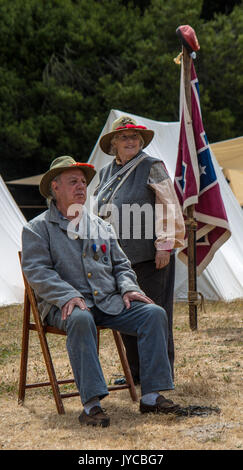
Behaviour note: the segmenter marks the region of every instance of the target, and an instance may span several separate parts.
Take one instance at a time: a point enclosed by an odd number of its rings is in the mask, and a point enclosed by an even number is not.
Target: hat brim
[[[40,182],[39,189],[40,192],[43,197],[47,198],[51,196],[50,188],[51,182],[55,177],[67,170],[79,169],[80,170],[86,175],[87,187],[95,175],[96,174],[96,170],[91,167],[76,166],[72,166],[68,165],[67,167],[54,168],[45,173]]]
[[[105,154],[112,155],[111,152],[111,141],[114,136],[115,135],[125,130],[129,130],[131,129],[127,129],[123,128],[125,129],[121,129],[110,132],[101,137],[99,144],[102,150]],[[131,130],[137,131],[140,133],[143,138],[144,142],[143,148],[147,147],[152,140],[154,136],[154,131],[147,129],[143,129],[135,128]]]

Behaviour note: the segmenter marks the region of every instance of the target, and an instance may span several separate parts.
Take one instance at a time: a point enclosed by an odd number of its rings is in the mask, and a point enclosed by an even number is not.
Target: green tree
[[[5,179],[26,176],[44,171],[52,159],[63,154],[70,154],[82,161],[87,161],[107,118],[111,108],[163,121],[177,121],[179,117],[179,100],[180,68],[174,64],[173,59],[182,49],[175,31],[179,25],[190,24],[195,30],[201,46],[195,64],[200,84],[202,113],[206,132],[211,142],[236,136],[242,134],[242,48],[243,4],[237,5],[227,17],[221,13],[208,22],[201,18],[202,0],[154,0],[143,2],[144,10],[142,14],[137,2],[125,2],[120,0],[39,0],[0,0],[1,15],[0,20],[0,125],[1,173]]]
[[[149,118],[167,121],[178,120],[179,114],[179,91],[180,71],[175,65],[173,59],[180,51],[181,47],[176,35],[176,28],[187,21],[191,24],[200,23],[201,2],[196,0],[176,0],[168,1],[152,0],[150,6],[134,25],[133,40],[129,40],[129,46],[121,53],[118,64],[123,73],[114,80],[114,74],[108,73],[100,78],[100,93],[103,89],[104,102],[107,108],[119,108],[132,113],[144,115]]]
[[[27,175],[42,171],[45,161],[56,155],[60,136],[65,140],[66,136],[72,137],[66,128],[59,109],[66,106],[66,112],[72,114],[74,97],[70,98],[71,89],[67,91],[67,97],[64,99],[65,89],[62,94],[57,84],[44,83],[43,72],[52,55],[62,53],[68,38],[70,25],[75,12],[72,2],[68,0],[60,0],[56,1],[18,0],[11,2],[0,0],[1,11],[0,24],[0,47],[2,70],[0,82],[1,109],[0,116],[0,140],[2,160],[1,165],[1,172],[7,178]],[[60,97],[58,105],[54,111],[51,105]],[[81,101],[77,99],[75,103],[75,112]],[[66,141],[66,147],[64,151],[69,148],[69,142]]]
[[[242,135],[243,105],[243,59],[242,55],[243,39],[243,3],[240,4],[227,16],[220,14],[216,15],[213,20],[204,24],[201,29],[200,38],[201,48],[200,52],[199,69],[201,84],[201,102],[204,118],[207,128],[208,137],[211,142],[215,141],[228,139]]]

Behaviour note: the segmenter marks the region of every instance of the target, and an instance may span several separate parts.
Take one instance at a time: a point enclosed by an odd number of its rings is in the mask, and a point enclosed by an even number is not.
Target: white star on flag
[[[206,175],[206,171],[205,170],[206,166],[203,166],[199,164],[199,169],[200,177],[203,173],[204,174]]]

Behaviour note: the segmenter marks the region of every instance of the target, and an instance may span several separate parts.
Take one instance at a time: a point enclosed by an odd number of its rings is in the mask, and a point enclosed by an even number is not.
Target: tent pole
[[[194,217],[194,205],[192,205],[187,208],[187,219],[186,223],[188,238],[188,295],[189,317],[189,322],[191,330],[197,330],[197,284],[196,261],[196,237],[197,223]],[[192,117],[191,108],[191,63],[192,59],[187,50],[183,45],[182,50],[183,54],[182,57],[184,68],[184,79],[185,93],[186,101],[190,117]]]

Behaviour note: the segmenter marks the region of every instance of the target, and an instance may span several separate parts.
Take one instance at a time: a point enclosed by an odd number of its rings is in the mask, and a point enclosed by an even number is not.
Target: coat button
[[[91,278],[92,274],[91,272],[87,272],[89,273],[87,274],[88,278]]]
[[[95,297],[96,296],[98,295],[98,291],[96,289],[94,292]]]

